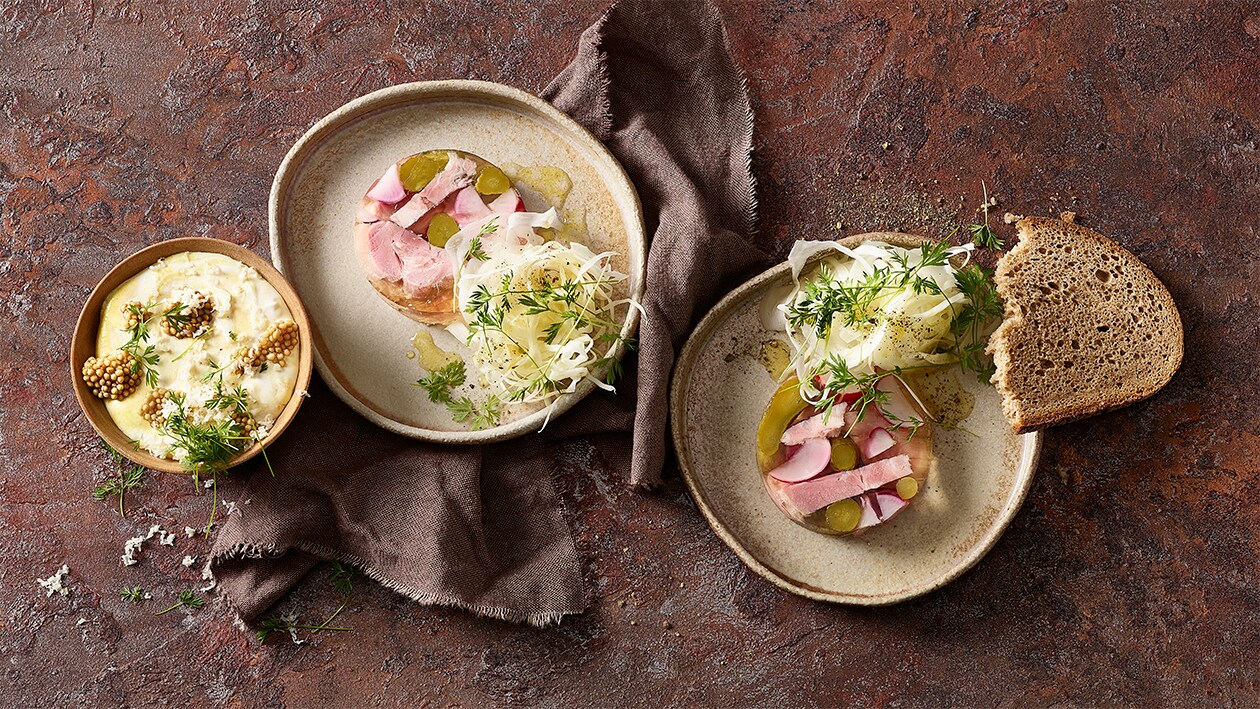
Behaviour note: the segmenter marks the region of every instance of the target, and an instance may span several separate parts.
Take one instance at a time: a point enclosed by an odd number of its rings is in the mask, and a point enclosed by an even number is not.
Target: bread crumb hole
[[[1095,273],[1097,280],[1103,283],[1107,283],[1111,278],[1111,274],[1107,271],[1102,269],[1098,269]]]

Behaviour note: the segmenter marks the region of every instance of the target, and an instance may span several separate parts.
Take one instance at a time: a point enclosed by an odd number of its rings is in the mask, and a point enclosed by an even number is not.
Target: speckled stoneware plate
[[[565,209],[586,216],[587,245],[596,251],[616,251],[613,267],[630,275],[625,291],[637,299],[642,296],[646,241],[640,205],[634,188],[616,160],[591,134],[547,102],[514,88],[486,82],[457,80],[404,84],[377,91],[346,104],[317,123],[288,153],[275,177],[270,200],[270,236],[273,261],[299,292],[314,323],[316,366],[336,395],[365,417],[391,431],[414,438],[444,443],[482,443],[506,439],[539,429],[547,417],[561,415],[595,387],[584,381],[574,393],[562,396],[545,409],[524,412],[494,428],[476,432],[454,422],[444,405],[432,403],[414,383],[423,373],[416,360],[406,356],[420,326],[397,311],[375,292],[361,271],[354,251],[353,232],[356,210],[367,188],[394,162],[410,154],[438,148],[468,151],[499,165],[561,168],[573,182]],[[637,311],[627,310],[621,334],[631,336],[638,323]],[[548,206],[526,192],[526,207],[540,212]]]
[[[777,336],[763,327],[759,309],[767,299],[786,296],[792,281],[786,262],[752,279],[727,296],[703,319],[683,349],[672,385],[671,420],[675,445],[685,483],[716,534],[755,572],[786,591],[817,600],[860,605],[885,605],[910,599],[941,587],[973,566],[993,545],[1021,505],[1032,480],[1040,448],[1040,434],[1014,435],[1004,420],[997,391],[969,376],[959,377],[964,389],[976,397],[975,407],[963,425],[973,433],[937,429],[932,432],[938,467],[909,510],[859,536],[837,537],[812,532],[788,520],[768,497],[755,461],[755,433],[775,383],[758,359],[763,343]],[[866,237],[897,241],[907,235],[875,234]]]

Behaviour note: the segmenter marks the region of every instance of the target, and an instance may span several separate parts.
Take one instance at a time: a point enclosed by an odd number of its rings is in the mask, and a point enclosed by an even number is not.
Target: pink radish
[[[886,521],[898,513],[908,505],[908,501],[904,500],[894,493],[881,489],[874,492],[876,502],[879,508],[879,518],[881,522]]]
[[[858,524],[858,528],[864,528],[873,526],[879,524],[882,520],[875,506],[875,501],[874,496],[868,493],[855,498],[859,503],[861,510],[861,516]]]
[[[872,430],[862,444],[862,454],[865,459],[869,460],[874,458],[889,449],[895,445],[895,440],[886,428],[877,428]]]
[[[805,481],[813,478],[827,468],[831,457],[831,445],[827,439],[816,438],[804,441],[797,451],[782,464],[770,472],[770,476],[779,481],[790,483]]]
[[[379,202],[393,204],[401,201],[407,195],[400,180],[397,164],[390,166],[386,173],[382,176],[366,195]]]

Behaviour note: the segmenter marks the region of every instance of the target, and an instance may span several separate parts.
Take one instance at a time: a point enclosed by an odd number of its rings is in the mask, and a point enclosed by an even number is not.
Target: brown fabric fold
[[[221,592],[246,622],[256,618],[281,597],[322,558],[359,564],[368,575],[422,603],[457,607],[492,617],[543,625],[586,608],[586,594],[579,560],[552,477],[555,443],[578,436],[591,436],[604,457],[635,486],[659,484],[666,451],[667,391],[675,356],[695,321],[727,290],[767,261],[750,239],[755,222],[755,197],[750,169],[752,116],[743,80],[732,60],[719,13],[707,3],[658,3],[629,0],[615,6],[582,35],[576,57],[542,95],[601,138],[623,165],[640,193],[650,242],[638,353],[628,359],[619,395],[597,393],[551,423],[543,433],[478,448],[416,443],[370,426],[316,381],[298,419],[270,451],[276,477],[255,468],[242,498],[251,501],[225,522],[209,561]]]

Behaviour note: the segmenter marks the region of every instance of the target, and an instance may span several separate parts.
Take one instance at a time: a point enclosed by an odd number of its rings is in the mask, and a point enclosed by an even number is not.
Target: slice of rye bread
[[[998,261],[995,274],[996,288],[1006,307],[1003,322],[990,337],[989,348],[997,368],[993,380],[1002,396],[1005,416],[1015,432],[1021,433],[1071,421],[1129,404],[1152,395],[1169,382],[1183,358],[1183,328],[1177,308],[1164,284],[1131,253],[1100,234],[1068,221],[1030,216],[1016,222],[1019,243]]]

